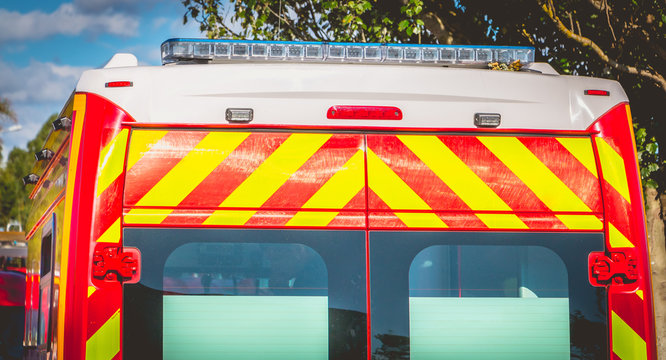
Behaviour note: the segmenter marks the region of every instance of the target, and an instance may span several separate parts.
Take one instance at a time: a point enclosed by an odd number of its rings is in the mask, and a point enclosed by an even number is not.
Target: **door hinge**
[[[95,249],[93,254],[92,275],[94,279],[106,281],[126,283],[135,283],[139,281],[140,275],[140,253],[138,249],[119,246],[110,246],[98,244]]]
[[[607,254],[603,252],[591,252],[588,258],[589,268],[590,273],[589,275],[590,283],[594,286],[618,285],[634,283],[638,280],[637,259],[631,250],[628,249],[621,252],[611,252]]]

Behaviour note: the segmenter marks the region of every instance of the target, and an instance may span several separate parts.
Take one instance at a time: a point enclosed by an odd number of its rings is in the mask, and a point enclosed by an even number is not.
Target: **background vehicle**
[[[26,344],[36,357],[54,353],[59,358],[273,358],[392,359],[429,357],[588,359],[656,359],[643,209],[627,97],[615,81],[559,76],[546,64],[533,63],[533,50],[528,48],[184,40],[174,39],[162,44],[163,67],[139,67],[134,56],[119,53],[102,69],[85,72],[26,181],[35,184],[29,237]],[[488,71],[488,62],[524,63],[520,72]]]

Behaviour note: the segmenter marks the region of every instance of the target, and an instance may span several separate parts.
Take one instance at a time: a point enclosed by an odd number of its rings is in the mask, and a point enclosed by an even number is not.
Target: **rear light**
[[[107,82],[105,85],[106,88],[129,87],[132,87],[133,85],[134,84],[130,81],[114,81],[112,82]]]
[[[399,108],[390,106],[357,106],[337,105],[329,108],[327,112],[327,119],[334,119],[381,120],[402,120],[402,112]]]
[[[610,96],[610,92],[605,90],[585,90],[584,93],[585,95],[602,96]]]

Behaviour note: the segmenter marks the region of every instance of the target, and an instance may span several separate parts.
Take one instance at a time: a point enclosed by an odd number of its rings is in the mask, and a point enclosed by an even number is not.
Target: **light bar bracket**
[[[263,41],[241,40],[175,39],[170,39],[161,44],[162,64],[179,63],[203,63],[236,61],[311,62],[323,62],[405,64],[473,66],[485,66],[491,62],[510,63],[518,60],[524,65],[534,62],[534,47],[443,45],[356,43]]]

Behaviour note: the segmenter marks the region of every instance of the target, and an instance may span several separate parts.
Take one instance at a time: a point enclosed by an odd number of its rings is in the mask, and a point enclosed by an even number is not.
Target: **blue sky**
[[[3,0],[0,4],[0,97],[8,98],[12,103],[22,129],[17,132],[2,133],[4,160],[13,146],[25,148],[27,142],[33,138],[48,116],[59,111],[75,86],[80,75],[84,70],[101,66],[116,52],[129,52],[135,54],[142,65],[160,65],[160,45],[162,41],[174,37],[201,37],[197,23],[181,24],[185,9],[179,0],[80,0],[58,1]]]

